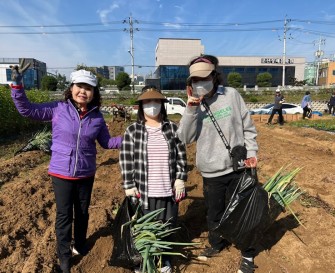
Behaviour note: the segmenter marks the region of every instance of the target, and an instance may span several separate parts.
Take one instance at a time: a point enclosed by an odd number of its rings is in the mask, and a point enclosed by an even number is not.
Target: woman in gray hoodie
[[[180,122],[180,126],[177,132],[180,139],[185,143],[197,142],[196,151],[196,165],[203,178],[203,187],[205,202],[207,209],[207,222],[209,231],[208,238],[210,246],[206,248],[199,256],[210,257],[218,254],[221,250],[227,246],[227,241],[222,238],[221,235],[212,230],[218,225],[225,210],[227,201],[225,198],[226,193],[231,186],[236,187],[239,180],[244,171],[235,171],[233,168],[233,162],[227,148],[226,144],[231,147],[240,146],[245,146],[246,150],[245,162],[242,160],[242,165],[245,163],[246,167],[256,167],[257,162],[256,155],[258,148],[256,140],[257,133],[246,105],[243,99],[236,89],[229,87],[223,87],[219,72],[217,71],[218,60],[215,56],[205,55],[196,58],[191,61],[189,67],[190,73],[187,90],[188,96],[187,106]],[[239,273],[249,273],[254,272],[255,267],[254,263],[255,249],[251,246],[242,250],[242,258]],[[204,106],[205,101],[224,135],[227,143],[224,143]]]

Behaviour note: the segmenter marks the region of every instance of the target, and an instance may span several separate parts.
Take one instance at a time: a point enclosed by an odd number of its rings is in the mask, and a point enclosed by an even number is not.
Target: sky
[[[259,0],[247,1],[205,0],[100,0],[96,1],[88,0],[0,0],[0,58],[34,58],[46,63],[49,73],[58,73],[68,76],[79,63],[88,66],[124,66],[127,73],[131,74],[132,58],[129,52],[131,43],[130,34],[130,17],[133,21],[134,73],[145,76],[155,72],[155,48],[159,38],[183,38],[200,39],[205,47],[205,53],[217,56],[259,56],[270,57],[283,55],[284,49],[287,57],[305,57],[307,62],[315,61],[315,53],[319,50],[323,52],[323,58],[335,58],[335,0],[316,1],[296,0],[265,1]],[[286,19],[286,43],[284,43],[284,28]]]

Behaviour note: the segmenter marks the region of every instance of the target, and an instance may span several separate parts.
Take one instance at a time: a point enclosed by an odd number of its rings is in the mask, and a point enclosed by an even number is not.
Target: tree
[[[57,85],[58,81],[57,80],[54,76],[49,76],[47,75],[42,78],[41,83],[42,90],[46,90],[55,91],[57,90]]]
[[[242,77],[240,73],[236,72],[230,72],[227,77],[228,85],[228,86],[232,87],[237,88],[242,86]]]
[[[57,74],[56,78],[58,83],[57,84],[57,89],[60,90],[65,90],[68,83],[66,80],[66,76],[65,75]]]
[[[302,86],[306,85],[307,81],[308,80],[304,80],[298,81],[297,78],[293,77],[292,76],[289,80],[289,84],[295,86]]]
[[[105,87],[107,86],[116,85],[116,84],[115,80],[103,78],[101,80],[101,86]]]
[[[269,72],[265,72],[263,73],[259,73],[257,76],[256,81],[258,86],[261,87],[271,87],[272,85],[272,76]]]
[[[124,72],[122,72],[118,74],[115,81],[118,89],[119,91],[122,90],[129,90],[131,89],[126,87],[128,86],[129,87],[131,80],[128,74]]]

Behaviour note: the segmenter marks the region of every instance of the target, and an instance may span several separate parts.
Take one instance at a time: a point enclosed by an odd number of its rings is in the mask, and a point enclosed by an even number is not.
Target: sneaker
[[[140,267],[136,267],[133,272],[136,273],[142,273],[142,271]]]
[[[198,259],[202,260],[206,260],[208,258],[216,256],[221,250],[220,249],[216,249],[212,247],[207,247],[198,255]]]
[[[241,263],[240,266],[240,270],[239,268],[238,273],[254,273],[256,268],[259,268],[254,264],[254,260],[250,261],[247,259],[242,257]]]
[[[172,270],[171,265],[167,265],[163,267],[162,267],[160,271],[162,273],[172,273]]]
[[[71,267],[70,262],[70,258],[65,258],[67,259],[61,259],[60,262],[60,268],[62,273],[70,273],[70,269]]]
[[[266,125],[272,125],[272,123],[267,122]]]
[[[89,250],[85,247],[81,247],[81,248],[76,247],[73,245],[69,248],[71,248],[72,255],[75,256],[79,255],[83,256],[87,255],[88,251]]]
[[[172,273],[172,267],[170,262],[168,258],[167,260],[164,261],[164,265],[160,270],[161,273]]]

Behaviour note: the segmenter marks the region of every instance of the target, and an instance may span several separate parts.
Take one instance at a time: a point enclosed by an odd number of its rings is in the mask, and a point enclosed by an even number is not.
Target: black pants
[[[211,246],[216,249],[222,249],[228,242],[219,234],[213,230],[219,223],[225,211],[227,205],[229,201],[226,196],[230,196],[233,194],[234,190],[237,185],[240,178],[243,174],[243,172],[234,172],[229,174],[218,177],[208,178],[203,177],[203,192],[205,200],[205,204],[207,209],[207,223],[209,232],[208,235],[208,239]],[[251,246],[241,251],[244,257],[255,257],[255,249]]]
[[[87,232],[89,215],[88,210],[90,203],[91,195],[94,181],[94,177],[77,180],[70,180],[52,177],[53,188],[54,190],[57,210],[56,215],[56,221],[55,225],[57,241],[57,252],[59,259],[63,259],[71,257],[71,252],[70,247],[72,239],[72,224],[74,221],[74,236],[75,246],[80,249],[86,244],[86,234]]]
[[[271,123],[273,118],[276,113],[278,113],[279,117],[279,124],[282,125],[284,124],[284,121],[282,113],[282,109],[281,108],[279,109],[273,109],[269,119],[268,122],[269,123]]]
[[[308,106],[305,106],[303,109],[303,118],[304,120],[307,116],[309,119],[309,117],[311,110]]]

